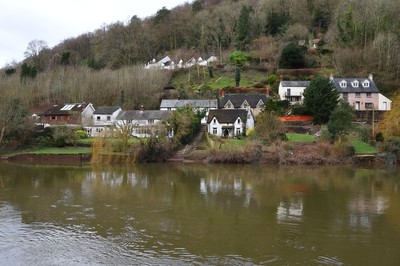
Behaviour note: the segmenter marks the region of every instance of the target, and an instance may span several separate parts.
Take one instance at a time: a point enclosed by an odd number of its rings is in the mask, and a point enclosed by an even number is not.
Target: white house
[[[116,124],[117,128],[129,127],[131,131],[132,136],[137,137],[148,137],[152,134],[156,133],[158,129],[162,128],[162,124],[161,124],[163,120],[168,118],[172,111],[164,110],[130,110],[128,111],[123,111],[119,113],[116,119]]]
[[[222,137],[234,137],[240,135],[244,133],[248,130],[254,127],[254,118],[251,110],[241,109],[218,109],[216,110],[210,110],[208,117],[207,123],[208,133],[214,135]]]
[[[187,107],[187,106],[191,107],[195,111],[201,111],[205,110],[206,112],[205,116],[201,121],[202,124],[205,125],[207,121],[207,117],[210,110],[217,109],[218,107],[218,101],[215,99],[162,99],[160,106],[160,110],[175,110],[179,108]]]
[[[99,107],[93,112],[92,119],[92,124],[91,126],[87,126],[85,127],[87,134],[91,137],[93,137],[98,136],[102,134],[105,135],[107,130],[110,131],[115,126],[116,122],[116,119],[117,115],[123,110],[118,106],[101,106],[103,107]]]
[[[281,100],[288,100],[290,104],[302,104],[304,99],[303,95],[305,88],[309,86],[310,82],[308,81],[281,81],[279,85],[278,93],[280,97]]]

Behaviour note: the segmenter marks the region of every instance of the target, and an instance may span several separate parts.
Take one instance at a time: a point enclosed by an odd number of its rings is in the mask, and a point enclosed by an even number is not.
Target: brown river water
[[[100,167],[84,166],[80,167],[25,165],[0,162],[0,265],[400,265],[400,167],[371,168],[358,166],[292,166],[234,165],[207,165],[143,164],[127,167]]]

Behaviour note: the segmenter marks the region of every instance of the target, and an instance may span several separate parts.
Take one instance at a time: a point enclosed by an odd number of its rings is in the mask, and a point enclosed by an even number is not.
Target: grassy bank
[[[360,140],[353,140],[351,143],[355,149],[355,153],[358,154],[373,154],[377,153],[377,151],[376,147],[373,146]]]

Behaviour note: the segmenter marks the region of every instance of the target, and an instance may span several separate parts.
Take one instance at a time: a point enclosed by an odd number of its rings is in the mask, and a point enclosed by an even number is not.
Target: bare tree
[[[48,45],[45,41],[41,40],[33,40],[31,41],[30,41],[26,50],[24,54],[26,58],[31,58],[35,66],[41,70],[43,67],[44,59],[43,54],[44,56],[43,52],[48,49]]]

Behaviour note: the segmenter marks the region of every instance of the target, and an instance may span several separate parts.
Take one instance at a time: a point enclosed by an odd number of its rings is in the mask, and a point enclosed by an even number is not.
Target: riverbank
[[[329,148],[317,143],[293,143],[291,144],[266,146],[260,145],[247,146],[237,150],[207,149],[209,150],[194,149],[186,153],[178,158],[174,157],[166,158],[159,160],[168,163],[185,163],[226,164],[256,164],[279,165],[313,165],[364,164],[383,164],[386,162],[385,158],[374,154],[342,155],[333,151]],[[45,154],[21,153],[8,156],[2,156],[0,159],[18,163],[33,164],[66,165],[83,165],[91,162],[92,154]],[[128,155],[108,155],[103,157],[100,163],[107,164],[118,164],[135,163],[135,159]]]

